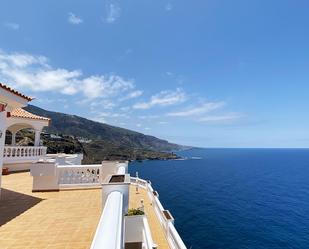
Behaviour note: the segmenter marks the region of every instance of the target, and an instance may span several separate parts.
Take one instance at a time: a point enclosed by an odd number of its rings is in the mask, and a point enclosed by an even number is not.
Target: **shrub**
[[[144,211],[143,211],[139,209],[129,209],[127,214],[125,215],[128,216],[143,215],[145,214]]]

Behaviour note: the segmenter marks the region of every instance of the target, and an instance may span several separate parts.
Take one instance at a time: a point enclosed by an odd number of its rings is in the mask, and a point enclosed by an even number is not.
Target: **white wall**
[[[5,141],[5,137],[6,131],[5,126],[6,128],[6,111],[2,112],[0,112],[0,130],[2,133],[2,135],[0,139],[0,198],[1,196],[1,180],[2,176],[3,158],[3,152]]]
[[[6,104],[6,111],[2,112],[0,112],[0,131],[2,132],[2,136],[0,139],[0,196],[1,194],[1,180],[2,176],[3,158],[3,151],[5,140],[5,133],[8,126],[8,123],[10,119],[11,118],[7,118],[7,112],[10,112],[17,108],[20,108],[28,105],[29,100],[18,95],[8,90],[1,87],[0,88],[0,102],[4,104]]]
[[[143,248],[152,249],[156,248],[154,243],[152,237],[148,221],[146,216],[144,215],[139,215],[135,216],[126,216],[125,219],[125,242],[142,242],[143,244]]]
[[[102,178],[103,182],[111,175],[116,173],[117,167],[118,162],[116,161],[102,161]]]
[[[91,249],[122,249],[123,247],[123,197],[122,193],[117,191],[113,191],[115,192],[110,193],[107,199],[94,237],[91,247]]]
[[[143,218],[146,216],[142,215],[137,215],[135,216],[126,216],[125,219],[125,242],[142,242],[143,240]]]
[[[118,166],[117,162],[108,162],[96,165],[71,165],[71,162],[77,161],[81,161],[83,155],[67,155],[63,154],[59,155],[50,155],[48,154],[45,160],[40,161],[31,165],[31,174],[33,177],[33,190],[38,191],[51,190],[67,188],[87,188],[100,187],[104,181],[102,179],[109,177],[113,174],[115,174]],[[126,180],[128,181],[124,184],[111,184],[111,186],[104,186],[103,193],[103,204],[107,196],[111,191],[118,190],[124,193],[124,198],[126,204],[128,202],[128,185],[130,181],[127,175]],[[81,170],[90,170],[91,173],[84,176],[80,179]],[[99,170],[99,175],[97,175],[97,170]],[[125,204],[126,209],[124,211],[128,208]],[[107,183],[106,179],[105,183]]]
[[[130,183],[111,183],[107,184],[102,184],[102,202],[104,207],[106,201],[109,194],[115,191],[117,191],[123,194],[123,200],[124,198],[123,205],[123,212],[126,213],[128,212],[129,194],[129,189]]]
[[[41,163],[36,163],[32,165],[31,170],[31,174],[33,177],[33,186],[32,190],[35,191],[53,190],[57,190],[59,189],[57,173],[57,168],[54,162],[46,163],[48,162],[43,162]]]

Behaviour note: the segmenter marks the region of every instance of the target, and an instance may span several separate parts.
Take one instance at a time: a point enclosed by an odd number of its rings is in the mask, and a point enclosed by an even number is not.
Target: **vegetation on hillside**
[[[176,151],[186,148],[183,146],[170,143],[167,141],[133,131],[89,120],[78,116],[49,111],[30,105],[25,108],[29,112],[52,119],[50,126],[45,128],[46,134],[41,136],[44,144],[48,147],[48,153],[55,153],[59,152],[70,153],[84,153],[84,163],[98,163],[103,160],[120,160],[169,159],[175,159],[179,157],[171,151]],[[33,139],[33,134],[28,133],[27,137]],[[57,134],[57,136],[50,136],[50,134]],[[27,141],[28,143],[32,141]]]

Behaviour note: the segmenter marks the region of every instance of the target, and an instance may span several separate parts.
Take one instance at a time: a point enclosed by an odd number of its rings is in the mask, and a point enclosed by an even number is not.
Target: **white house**
[[[18,238],[19,231],[28,231],[26,239],[32,243],[41,243],[44,248],[56,239],[61,248],[76,248],[79,244],[85,248],[85,242],[92,249],[126,249],[130,248],[151,249],[159,248],[174,249],[187,249],[174,226],[174,219],[168,210],[164,209],[159,199],[159,195],[152,187],[150,181],[132,177],[128,173],[128,162],[104,161],[100,164],[90,165],[81,165],[82,155],[46,154],[47,148],[40,145],[40,136],[42,129],[50,123],[50,118],[37,116],[22,109],[33,99],[5,85],[0,82],[0,199],[1,197],[1,180],[3,180],[3,197],[9,197],[1,199],[2,208],[0,213],[4,219],[7,214],[8,220],[13,218],[15,237],[7,238],[7,242],[14,246],[19,240],[22,249],[25,242]],[[65,228],[75,232],[76,237],[66,231],[54,233],[46,231],[43,239],[37,235],[39,231],[36,225],[42,222],[53,222],[47,227],[52,230],[55,220],[66,221],[65,212],[71,224]],[[16,132],[26,128],[33,129],[35,133],[34,146],[16,146]],[[87,218],[88,205],[95,204],[95,198],[88,203],[83,200],[82,196],[88,197],[85,191],[92,191],[90,196],[97,196],[102,205],[101,213],[99,217],[91,215]],[[27,215],[19,215],[19,211],[11,200],[20,198],[26,202],[20,202],[19,205],[26,205],[20,209]],[[26,172],[2,176],[3,166],[11,171],[30,170],[30,174]],[[10,233],[10,222],[1,224],[1,216],[0,217],[0,232]],[[130,216],[126,216],[129,208],[143,210],[142,214]],[[86,216],[88,223],[75,229],[71,227]],[[5,141],[7,131],[11,132],[12,140],[8,146]],[[87,235],[89,229],[93,229],[93,225],[97,225],[95,235],[91,236]],[[67,194],[70,194],[70,200],[79,200],[69,204],[76,204],[73,209],[68,203]],[[28,186],[31,181],[24,179],[32,177],[32,186]],[[41,192],[44,192],[44,202],[42,198]],[[9,184],[13,184],[16,187],[10,188]],[[61,213],[61,219],[56,215]],[[54,207],[48,210],[49,205]],[[76,242],[81,237],[82,241]]]
[[[40,134],[44,126],[48,126],[50,119],[32,114],[20,108],[27,106],[28,102],[34,99],[21,93],[13,89],[2,83],[0,83],[0,190],[1,188],[1,184],[2,168],[5,166],[12,170],[20,170],[30,166],[28,164],[34,162],[42,156],[46,154],[46,147],[40,146]],[[34,146],[30,147],[26,146],[16,146],[16,132],[26,128],[30,128],[34,129],[35,135],[35,139]],[[5,145],[6,131],[12,132],[12,141],[9,146]]]

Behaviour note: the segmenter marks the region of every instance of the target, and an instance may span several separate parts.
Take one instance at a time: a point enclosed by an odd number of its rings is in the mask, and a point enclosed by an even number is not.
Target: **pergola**
[[[7,130],[11,132],[12,136],[12,140],[11,145],[14,146],[16,145],[16,133],[21,130],[26,129],[33,129],[35,133],[34,146],[39,146],[40,144],[40,135],[44,127],[49,125],[50,119],[48,118],[39,116],[31,113],[21,108],[17,108],[12,111],[9,115],[10,117],[7,118]]]

